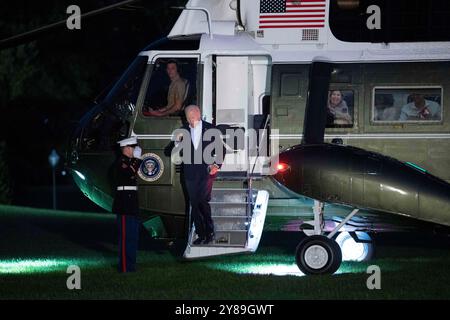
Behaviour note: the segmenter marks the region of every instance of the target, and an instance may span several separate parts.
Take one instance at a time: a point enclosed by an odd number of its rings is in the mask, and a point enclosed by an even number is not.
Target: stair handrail
[[[257,162],[260,155],[260,151],[259,144],[257,146],[257,154],[251,172],[247,171],[247,175],[248,193],[249,200],[247,202],[247,211],[248,209],[247,218],[251,212],[254,203],[253,202],[253,193],[252,186],[253,176],[256,165]],[[267,116],[263,129],[263,133],[260,142],[264,140],[267,127],[269,123],[270,118],[270,114],[267,114]],[[250,154],[248,154],[248,160],[250,164]],[[248,144],[247,149],[249,149],[249,136],[248,139]]]
[[[270,118],[270,114],[268,114],[263,128],[263,135],[262,135],[260,143],[264,140],[267,126],[268,126]],[[260,153],[260,149],[258,144],[257,149],[257,156],[256,156],[250,176],[254,176],[253,175]]]

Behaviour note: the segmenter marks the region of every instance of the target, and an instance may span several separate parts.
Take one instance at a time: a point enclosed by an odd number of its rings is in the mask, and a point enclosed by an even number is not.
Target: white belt
[[[137,190],[137,186],[118,186],[117,189],[118,191],[122,191]]]

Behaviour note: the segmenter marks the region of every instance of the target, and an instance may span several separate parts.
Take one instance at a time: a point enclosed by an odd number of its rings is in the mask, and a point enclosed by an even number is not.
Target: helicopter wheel
[[[299,268],[305,275],[332,274],[338,270],[342,261],[342,253],[338,244],[333,240],[321,235],[314,235],[304,239],[304,240],[300,242],[296,249],[296,262]]]

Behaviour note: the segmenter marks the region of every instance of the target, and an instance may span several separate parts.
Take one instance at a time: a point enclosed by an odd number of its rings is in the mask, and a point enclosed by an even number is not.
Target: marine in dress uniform
[[[122,152],[115,165],[115,195],[113,203],[112,212],[117,215],[117,222],[119,234],[119,272],[123,273],[136,271],[136,258],[138,245],[139,231],[139,223],[138,215],[139,209],[137,185],[137,174],[142,161],[140,158],[142,151],[138,145],[136,137],[131,137],[118,142]]]

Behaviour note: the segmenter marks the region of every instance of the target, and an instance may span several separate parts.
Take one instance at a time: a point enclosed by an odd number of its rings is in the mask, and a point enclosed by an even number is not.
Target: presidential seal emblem
[[[164,171],[164,165],[162,159],[157,155],[153,153],[147,153],[142,156],[142,162],[139,169],[138,174],[144,181],[152,182],[158,180],[162,175]]]

